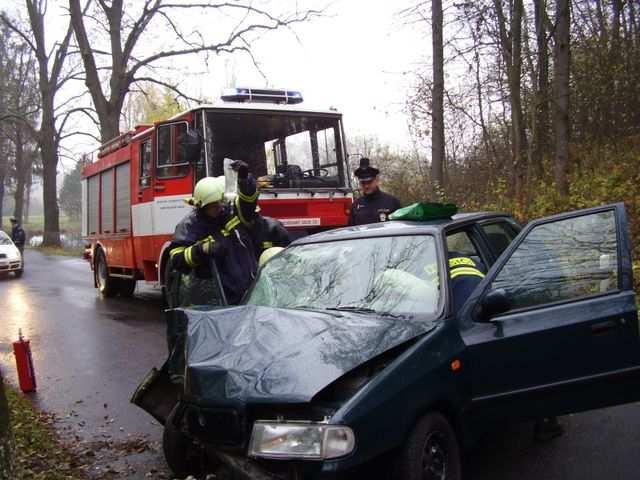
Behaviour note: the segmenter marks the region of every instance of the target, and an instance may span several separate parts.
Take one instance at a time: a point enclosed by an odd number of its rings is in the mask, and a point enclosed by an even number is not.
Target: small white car
[[[21,253],[15,245],[9,235],[0,230],[0,277],[6,276],[10,272],[14,272],[16,277],[20,277],[23,272],[23,263]]]

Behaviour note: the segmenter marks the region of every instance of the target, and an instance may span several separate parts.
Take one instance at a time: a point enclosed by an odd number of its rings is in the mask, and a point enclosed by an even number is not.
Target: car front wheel
[[[404,446],[397,461],[395,478],[401,478],[407,480],[461,480],[461,456],[455,432],[446,418],[438,413],[428,413],[418,422]]]

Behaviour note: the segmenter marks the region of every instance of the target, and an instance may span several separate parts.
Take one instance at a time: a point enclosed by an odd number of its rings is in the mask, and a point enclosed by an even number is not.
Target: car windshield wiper
[[[325,311],[331,309],[326,309],[314,308],[303,305],[298,305],[294,306],[288,306],[284,308],[292,309],[296,309],[310,311],[314,312],[327,314],[332,315],[337,317],[341,317],[343,316],[338,313],[334,312],[329,312]]]
[[[359,313],[370,314],[374,314],[380,316],[394,318],[409,318],[404,315],[391,313],[392,312],[381,312],[371,308],[360,306],[339,305],[335,307],[327,307],[326,310],[331,310],[352,312]]]

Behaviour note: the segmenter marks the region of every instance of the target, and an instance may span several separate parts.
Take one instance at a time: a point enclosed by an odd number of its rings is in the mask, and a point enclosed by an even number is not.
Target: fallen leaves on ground
[[[78,459],[58,438],[53,425],[54,420],[53,416],[35,409],[29,400],[10,386],[6,386],[6,391],[10,408],[11,424],[14,440],[15,470],[14,474],[16,479],[27,480],[84,480],[88,478],[83,469],[83,465]]]

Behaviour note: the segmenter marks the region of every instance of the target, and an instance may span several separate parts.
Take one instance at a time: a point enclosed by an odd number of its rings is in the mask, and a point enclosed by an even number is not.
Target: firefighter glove
[[[203,256],[219,257],[224,254],[224,248],[222,242],[217,242],[211,237],[209,237],[197,245],[199,251],[198,253]]]
[[[237,172],[238,174],[238,178],[241,179],[246,179],[248,176],[249,171],[249,167],[247,163],[241,160],[235,160],[230,164],[231,168]]]

